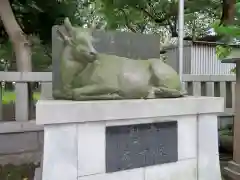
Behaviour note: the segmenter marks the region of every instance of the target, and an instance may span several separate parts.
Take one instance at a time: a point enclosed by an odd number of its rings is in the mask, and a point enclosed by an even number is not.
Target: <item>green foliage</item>
[[[140,8],[140,6],[144,6],[143,1],[130,1],[122,0],[124,1],[116,0],[118,1],[104,0],[100,1],[102,2],[101,9],[98,11],[103,14],[107,22],[107,29],[117,29],[126,25],[129,28],[135,29],[135,32],[139,30],[136,28],[140,28],[141,24],[143,26],[148,23],[148,19],[144,17],[144,12],[138,10],[137,8]],[[140,27],[134,27],[135,25]]]
[[[16,98],[16,93],[13,91],[3,91],[2,94],[2,104],[10,104],[14,102],[15,102]],[[36,101],[40,99],[40,93],[38,92],[34,92],[33,95],[33,99]]]
[[[216,48],[216,53],[219,60],[221,60],[228,56],[228,54],[229,56],[232,50],[232,47],[227,45],[218,45]],[[231,72],[236,73],[236,68],[232,68],[234,69],[231,69]]]
[[[34,71],[46,69],[51,63],[51,34],[52,26],[57,24],[61,24],[65,17],[69,17],[71,21],[74,24],[81,26],[86,23],[86,19],[82,18],[88,13],[86,8],[90,5],[87,1],[77,0],[69,0],[60,2],[56,0],[10,0],[15,15],[18,22],[22,28],[24,32],[28,35],[30,40],[32,44],[32,57],[33,69]],[[13,60],[15,59],[11,44],[4,30],[3,26],[0,20],[0,70],[9,69],[15,69],[16,64]]]
[[[40,40],[37,36],[30,36],[29,38],[33,45],[32,48],[32,56],[33,70],[36,71],[43,71],[47,69],[51,64],[51,54],[49,54],[50,48],[46,45],[47,44],[43,45]],[[0,44],[0,60],[3,60],[1,61],[0,62],[0,71],[9,70],[16,70],[16,64],[14,60],[15,58],[13,53],[13,49],[10,41],[8,41],[3,44]]]
[[[33,71],[46,71],[51,64],[52,63],[51,58],[50,49],[52,48],[47,46],[49,45],[45,44],[43,45],[40,40],[37,36],[31,36],[31,41],[33,45],[32,48],[32,57]]]
[[[230,46],[228,46],[218,45],[216,48],[217,57],[220,59],[222,59],[228,56],[230,53],[232,49]]]
[[[12,49],[11,42],[9,41],[5,42],[4,44],[0,44],[0,71],[4,71],[4,70],[8,69],[9,63],[11,63],[12,57]]]
[[[23,29],[25,33],[30,34],[35,34],[39,36],[43,43],[49,43],[51,39],[51,29],[53,25],[61,23],[64,17],[69,17],[73,23],[81,24],[80,19],[75,18],[75,14],[77,11],[78,6],[78,1],[76,0],[69,0],[65,2],[58,2],[55,0],[12,0],[12,7],[14,11],[14,13]]]
[[[25,164],[18,166],[17,166],[10,164],[6,164],[8,165],[0,166],[0,179],[3,180],[30,180],[34,178],[34,173],[36,166],[37,165],[31,164]]]
[[[215,32],[221,35],[230,36],[236,38],[240,37],[240,27],[237,25],[230,25],[226,26],[220,25],[222,26],[219,26],[215,28]]]
[[[107,21],[107,27],[110,29],[118,28],[122,26],[125,26],[132,31],[136,31],[145,32],[153,27],[158,28],[163,26],[169,29],[173,36],[177,36],[177,30],[178,6],[178,1],[160,0],[131,0],[133,1],[125,0],[101,0],[100,12],[103,14]],[[187,25],[187,29],[195,28],[202,29],[202,31],[206,31],[206,25],[210,24],[211,20],[219,16],[218,10],[222,6],[219,2],[212,0],[194,0],[185,2],[185,24]],[[187,35],[197,31],[187,30]],[[205,21],[195,21],[200,18]],[[208,21],[210,20],[210,22],[205,22]]]
[[[227,44],[234,44],[237,39],[240,38],[240,0],[237,0],[237,2],[235,6],[236,10],[236,14],[234,24],[228,25],[219,25],[220,21],[216,21],[213,25],[214,30],[218,35],[222,35],[223,37],[222,41],[227,45],[221,45],[217,46],[217,54],[220,59],[222,59],[228,56],[231,52],[231,47]],[[231,70],[234,72],[235,70],[236,69]]]
[[[38,37],[37,44],[34,40],[33,55],[33,61],[34,69],[45,69],[51,62],[51,27],[56,24],[61,24],[65,17],[69,17],[72,24],[80,26],[88,26],[93,22],[97,22],[97,28],[102,28],[114,30],[118,29],[128,31],[147,33],[158,33],[161,37],[161,41],[167,36],[171,36],[176,37],[178,34],[177,26],[178,10],[178,0],[130,0],[96,0],[98,1],[90,0],[10,0],[15,15],[24,32],[31,36]],[[200,37],[205,36],[210,24],[216,19],[220,18],[221,2],[214,0],[193,0],[185,2],[185,35],[192,37]],[[2,43],[0,51],[0,57],[8,61],[14,60],[11,47],[9,47],[6,34],[2,27],[0,21],[0,43]],[[0,69],[4,68],[4,63],[0,63]],[[10,66],[12,66],[13,62],[9,62]],[[219,30],[223,32],[227,30]],[[239,33],[234,31],[233,33]]]

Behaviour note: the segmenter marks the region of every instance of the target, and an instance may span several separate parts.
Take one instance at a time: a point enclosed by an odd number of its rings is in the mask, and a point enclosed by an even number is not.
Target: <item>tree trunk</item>
[[[229,25],[233,23],[234,21],[235,12],[235,8],[236,0],[223,0],[222,5],[222,11],[221,24],[225,25]]]
[[[3,23],[5,29],[12,43],[15,54],[16,61],[17,63],[17,67],[18,71],[25,72],[27,72],[32,71],[31,54],[31,48],[26,36],[21,28],[17,22],[11,7],[9,0],[0,0],[0,17]]]
[[[11,6],[9,0],[0,0],[0,17],[3,23],[5,29],[11,41],[14,51],[17,66],[17,70],[21,72],[28,72],[32,71],[31,53],[31,49],[30,44],[27,38],[17,21],[15,17]],[[28,83],[28,104],[30,112],[32,112],[33,106],[33,95],[32,91],[33,87],[32,83]],[[31,114],[29,114],[30,118]]]

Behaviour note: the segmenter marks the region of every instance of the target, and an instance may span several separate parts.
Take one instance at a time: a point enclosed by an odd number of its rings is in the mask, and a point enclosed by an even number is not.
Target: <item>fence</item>
[[[221,63],[221,62],[217,57],[216,52],[216,48],[217,44],[215,43],[206,42],[202,41],[193,41],[195,42],[188,41],[184,41],[184,47],[183,68],[183,73],[185,74],[200,75],[232,75],[231,69],[233,69],[236,65],[233,63]],[[173,45],[173,46],[166,48],[166,55],[168,58],[167,63],[173,67],[177,72],[179,68],[178,57],[178,47],[177,45]]]
[[[234,115],[235,97],[235,89],[236,79],[235,75],[184,75],[183,78],[183,82],[184,80],[185,87],[189,95],[200,96],[222,97],[223,97],[225,101],[225,113],[224,111],[223,115],[231,116]]]
[[[52,86],[52,72],[0,72],[0,81],[11,82],[15,82],[15,89],[16,99],[12,109],[14,109],[12,113],[15,114],[14,120],[10,121],[8,119],[4,119],[3,114],[5,104],[4,106],[2,103],[2,99],[0,99],[0,133],[8,132],[31,131],[38,130],[43,128],[35,125],[34,116],[31,116],[31,113],[35,111],[35,102],[28,102],[28,86],[29,82],[41,82],[40,99],[46,99],[51,98]],[[225,113],[222,115],[229,116],[234,115],[235,86],[235,75],[183,75],[183,79],[186,89],[190,95],[199,96],[206,96],[225,97]]]
[[[0,85],[0,92],[1,96],[0,97],[0,133],[22,132],[27,131],[38,131],[42,129],[41,125],[36,127],[34,118],[35,110],[35,104],[34,100],[29,102],[29,93],[28,95],[29,82],[41,82],[40,95],[40,99],[48,98],[51,97],[52,87],[51,89],[52,81],[52,72],[0,72],[0,82],[15,82],[15,94],[13,93],[16,97],[14,102],[10,104],[3,104],[3,89]],[[8,117],[10,113],[13,117]],[[9,114],[6,116],[4,118],[4,114]]]

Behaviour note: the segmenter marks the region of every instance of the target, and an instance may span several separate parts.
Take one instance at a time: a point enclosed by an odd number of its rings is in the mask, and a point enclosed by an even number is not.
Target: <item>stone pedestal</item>
[[[44,125],[44,148],[43,173],[42,180],[151,180],[221,180],[219,161],[218,142],[217,119],[217,114],[224,111],[224,103],[222,98],[212,97],[185,97],[187,98],[169,99],[137,100],[101,101],[84,101],[80,102],[72,101],[42,100],[38,101],[36,110],[37,124]]]
[[[233,142],[233,161],[231,161],[229,162],[227,167],[225,167],[225,170],[229,177],[230,177],[235,180],[239,180],[240,178],[240,96],[239,91],[240,93],[240,65],[239,50],[237,49],[233,49],[232,54],[231,52],[230,56],[223,60],[221,61],[224,63],[235,63],[236,65],[236,78],[235,93],[236,91],[235,98],[235,105],[234,109],[235,113],[234,120],[234,124],[233,131],[234,129]]]

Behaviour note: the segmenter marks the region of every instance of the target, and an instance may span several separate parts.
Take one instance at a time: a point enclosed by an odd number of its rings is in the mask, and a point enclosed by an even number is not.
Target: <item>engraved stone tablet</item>
[[[178,161],[178,155],[177,148],[178,150],[177,131],[177,120],[172,122],[165,122],[133,125],[117,126],[106,127],[106,172],[114,172],[122,170],[144,167],[159,164],[174,162]]]

